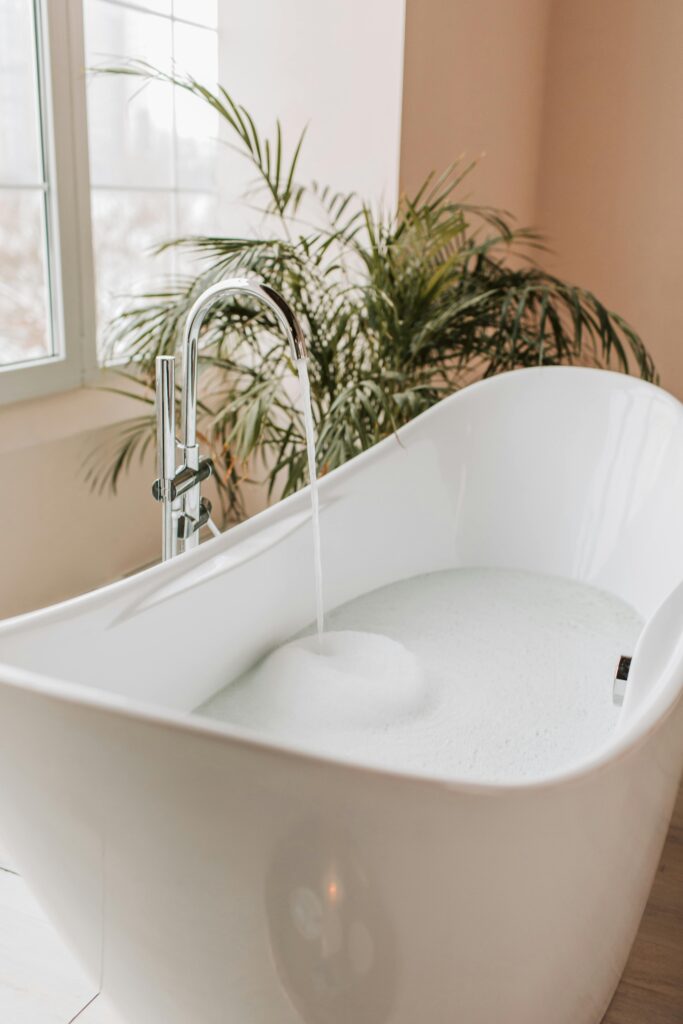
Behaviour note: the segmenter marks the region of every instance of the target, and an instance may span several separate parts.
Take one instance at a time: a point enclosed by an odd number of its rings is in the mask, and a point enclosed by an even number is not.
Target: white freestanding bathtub
[[[399,578],[460,565],[522,568],[591,582],[632,604],[648,623],[636,649],[622,717],[610,743],[570,771],[520,784],[491,784],[410,775],[307,754],[238,729],[187,714],[237,673],[314,618],[308,494],[300,493],[191,553],[85,597],[4,623],[0,631],[0,831],[12,857],[101,989],[130,1024],[454,1024],[598,1024],[618,983],[652,883],[683,767],[683,406],[659,389],[625,376],[585,369],[546,368],[510,373],[463,390],[321,482],[322,521],[327,603],[330,607]]]

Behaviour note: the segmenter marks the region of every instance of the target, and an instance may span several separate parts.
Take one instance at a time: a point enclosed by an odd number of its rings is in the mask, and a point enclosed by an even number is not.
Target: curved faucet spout
[[[294,312],[281,295],[267,285],[251,278],[233,277],[217,282],[200,295],[191,309],[186,323],[183,341],[182,441],[188,449],[196,444],[198,342],[201,328],[210,310],[214,304],[232,294],[244,294],[260,300],[274,315],[283,333],[288,340],[293,361],[307,358],[306,344],[301,326]]]
[[[210,522],[210,503],[200,495],[201,481],[209,476],[213,468],[210,459],[200,459],[197,438],[197,390],[199,334],[206,317],[214,304],[232,294],[245,294],[257,299],[271,311],[288,342],[294,363],[307,359],[307,350],[301,325],[288,303],[272,288],[256,279],[236,277],[217,282],[201,294],[190,310],[183,337],[182,437],[180,443],[176,440],[173,357],[160,356],[157,360],[158,479],[153,486],[154,497],[163,504],[163,559],[176,555],[179,541],[184,551],[197,546],[200,528]],[[176,471],[176,449],[180,449],[183,465]]]

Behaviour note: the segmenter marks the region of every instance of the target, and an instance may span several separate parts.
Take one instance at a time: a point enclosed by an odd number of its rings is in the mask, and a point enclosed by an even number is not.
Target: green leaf
[[[301,319],[309,346],[309,366],[320,472],[329,471],[389,434],[448,394],[476,378],[524,366],[580,362],[638,372],[645,379],[656,380],[656,368],[637,332],[591,293],[548,274],[536,263],[545,243],[536,231],[518,226],[507,212],[463,201],[459,192],[475,165],[454,163],[439,175],[432,173],[411,197],[402,197],[394,211],[378,211],[361,197],[315,182],[297,182],[306,129],[289,150],[279,118],[270,133],[264,132],[246,108],[221,86],[214,92],[189,75],[167,74],[140,60],[99,71],[165,82],[210,107],[226,126],[230,143],[252,166],[263,205],[263,229],[256,238],[199,236],[171,239],[161,248],[180,247],[196,259],[196,272],[168,282],[131,301],[106,331],[109,352],[126,355],[126,364],[113,391],[145,402],[146,413],[113,430],[90,455],[83,472],[92,487],[117,487],[135,459],[148,457],[154,443],[153,388],[155,356],[178,351],[189,309],[205,288],[228,275],[259,275],[291,302]],[[302,411],[287,342],[272,317],[249,298],[234,297],[211,308],[201,338],[198,417],[202,442],[214,458],[222,515],[231,521],[244,514],[242,493],[245,482],[263,478],[271,501],[296,490],[308,481]],[[301,209],[313,220],[299,219]]]

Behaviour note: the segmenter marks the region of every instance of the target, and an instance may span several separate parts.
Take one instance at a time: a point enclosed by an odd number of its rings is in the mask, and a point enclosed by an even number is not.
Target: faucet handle
[[[182,467],[168,482],[157,478],[152,487],[152,493],[155,500],[160,501],[168,500],[173,501],[187,492],[196,485],[207,479],[214,471],[214,464],[210,458],[204,457],[199,462],[198,468],[195,470],[187,466]]]
[[[202,497],[200,500],[199,511],[199,515],[196,520],[185,514],[181,514],[178,518],[178,539],[187,539],[195,534],[204,526],[208,524],[211,516],[212,505],[209,499]]]

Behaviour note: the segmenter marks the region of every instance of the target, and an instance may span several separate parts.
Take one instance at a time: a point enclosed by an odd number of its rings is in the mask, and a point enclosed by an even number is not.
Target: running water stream
[[[297,359],[296,364],[299,377],[303,407],[307,449],[308,470],[311,494],[313,545],[315,584],[316,618],[318,643],[321,647],[324,628],[323,586],[322,577],[322,565],[320,531],[319,500],[316,461],[316,449],[310,385],[307,363],[305,359]]]

